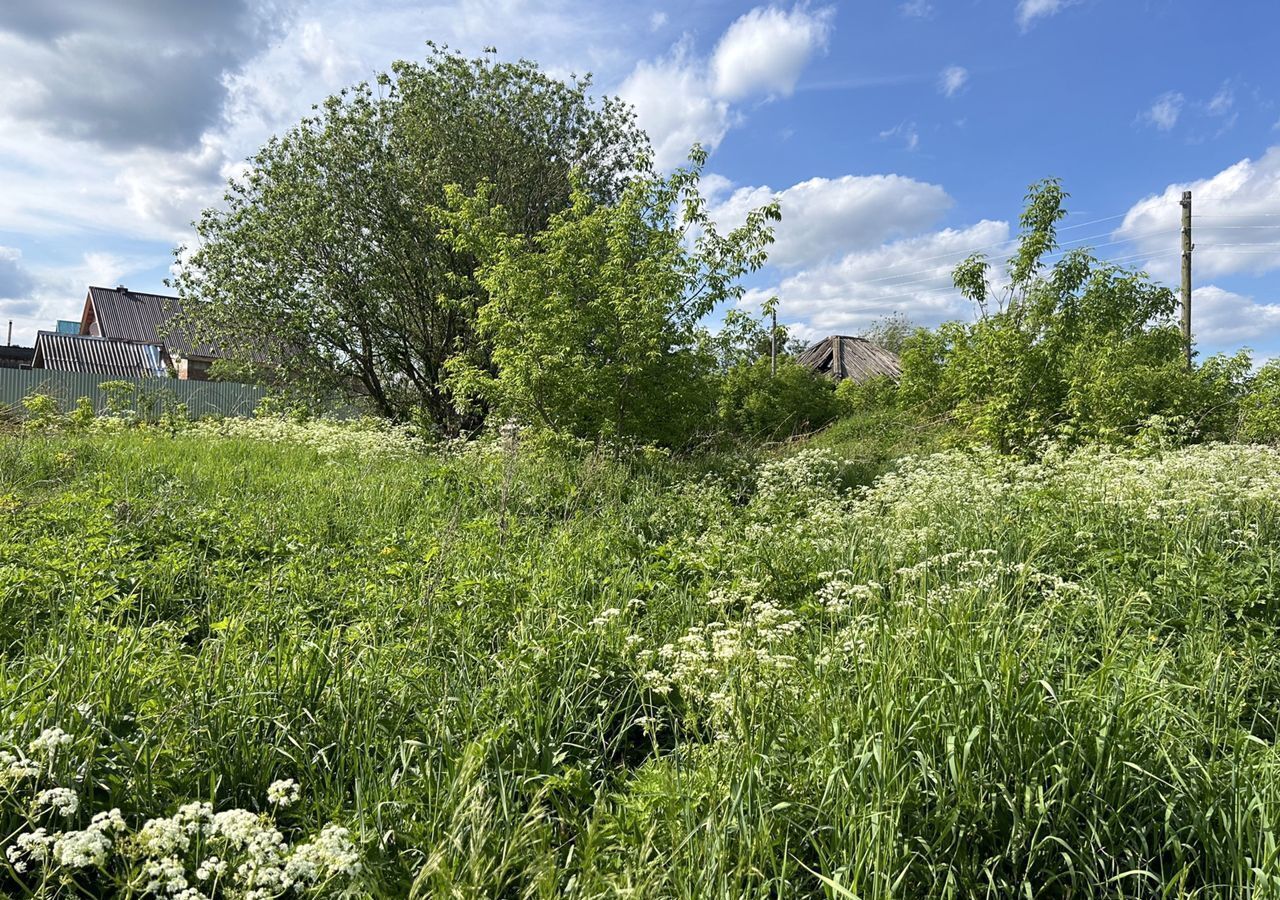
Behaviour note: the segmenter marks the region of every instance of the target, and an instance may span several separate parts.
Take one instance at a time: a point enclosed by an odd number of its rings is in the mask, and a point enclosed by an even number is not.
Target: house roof
[[[98,323],[98,333],[105,338],[162,345],[173,355],[205,357],[213,358],[221,355],[216,347],[206,344],[193,345],[190,337],[174,318],[182,313],[181,300],[176,297],[138,292],[120,288],[107,288],[90,286],[86,300],[85,323],[89,322],[89,316]]]
[[[38,331],[32,362],[33,367],[59,371],[84,372],[106,375],[163,377],[169,374],[163,359],[160,344],[114,340],[95,336],[63,334],[51,331]]]
[[[806,349],[797,359],[800,363],[819,373],[830,375],[838,380],[848,378],[858,382],[863,382],[882,375],[896,380],[901,377],[901,365],[897,355],[865,338],[840,335],[833,335],[819,341]]]
[[[34,353],[34,348],[9,345],[0,346],[0,368],[19,368],[30,364]]]

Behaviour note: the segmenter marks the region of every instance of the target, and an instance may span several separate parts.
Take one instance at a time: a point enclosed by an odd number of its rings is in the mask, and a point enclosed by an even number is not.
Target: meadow
[[[1034,462],[968,449],[902,458],[881,471],[833,446],[678,460],[661,453],[623,455],[526,436],[429,449],[395,429],[262,420],[198,426],[13,430],[0,437],[0,888],[9,896],[322,897],[1280,897],[1280,751],[1280,450],[1243,445],[1051,452]]]

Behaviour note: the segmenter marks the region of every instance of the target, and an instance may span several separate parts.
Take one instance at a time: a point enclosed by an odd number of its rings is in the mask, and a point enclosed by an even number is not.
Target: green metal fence
[[[0,368],[0,415],[21,417],[24,412],[22,399],[33,394],[44,394],[54,398],[63,412],[70,411],[80,397],[88,397],[98,413],[107,411],[107,397],[101,386],[107,382],[128,382],[135,385],[130,402],[136,413],[143,417],[151,417],[168,407],[184,404],[190,417],[197,418],[207,415],[232,416],[250,416],[267,392],[261,387],[236,383],[136,377],[125,378],[91,373],[78,373],[47,370],[25,370]]]

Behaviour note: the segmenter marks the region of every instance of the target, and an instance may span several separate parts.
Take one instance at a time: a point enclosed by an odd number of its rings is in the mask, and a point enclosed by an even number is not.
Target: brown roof
[[[877,376],[884,376],[897,380],[901,377],[901,365],[897,355],[864,338],[850,336],[836,335],[822,339],[802,352],[798,359],[800,363],[821,374],[830,375],[838,380],[848,378],[862,383]]]
[[[50,331],[38,331],[32,363],[33,369],[95,373],[103,375],[165,377],[169,371],[163,360],[161,347],[157,344],[114,340],[95,336],[62,334]]]
[[[160,343],[173,356],[217,357],[221,355],[217,347],[206,344],[193,345],[189,337],[174,319],[181,314],[182,308],[180,298],[139,292],[118,288],[114,289],[91,286],[88,291],[82,328],[87,326],[91,320],[97,322],[99,335],[106,338],[145,343]]]

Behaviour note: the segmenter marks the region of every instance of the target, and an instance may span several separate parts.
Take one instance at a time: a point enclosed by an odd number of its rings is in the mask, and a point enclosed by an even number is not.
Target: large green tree
[[[479,312],[479,332],[491,343],[496,375],[462,356],[451,362],[459,398],[474,398],[518,419],[582,438],[681,446],[715,422],[718,363],[715,341],[701,323],[718,304],[742,296],[741,277],[763,265],[779,210],[775,202],[750,212],[741,226],[721,235],[709,217],[697,185],[705,155],[695,147],[692,165],[664,178],[650,177],[633,180],[614,203],[602,203],[580,182],[567,209],[553,215],[546,229],[531,237],[524,234],[487,185],[472,194],[453,191],[448,231],[458,252],[480,259],[479,281],[486,295]]]
[[[530,62],[501,63],[491,54],[473,60],[434,46],[425,63],[396,62],[390,75],[344,90],[317,107],[313,115],[266,144],[229,188],[222,205],[206,210],[197,224],[197,242],[190,251],[179,251],[178,288],[195,332],[231,352],[235,365],[255,377],[318,395],[342,394],[367,401],[380,414],[402,419],[419,416],[445,432],[468,426],[443,381],[445,361],[458,357],[486,370],[492,362],[476,331],[476,312],[485,295],[474,279],[475,259],[437,236],[438,212],[449,184],[472,190],[484,182],[489,201],[502,205],[515,234],[537,234],[571,200],[570,172],[576,172],[578,191],[595,202],[614,202],[631,176],[647,169],[648,141],[620,100],[590,96],[590,78],[552,79]]]

